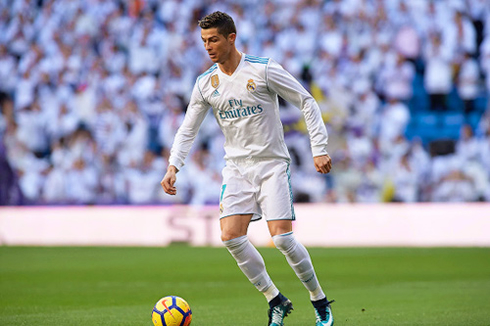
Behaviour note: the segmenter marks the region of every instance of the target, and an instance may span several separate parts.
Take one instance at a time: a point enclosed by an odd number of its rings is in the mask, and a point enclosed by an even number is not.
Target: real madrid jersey
[[[225,137],[225,159],[270,158],[289,160],[290,158],[284,139],[284,134],[279,112],[278,95],[302,110],[309,134],[313,156],[317,156],[327,154],[327,130],[322,120],[320,110],[316,102],[300,83],[277,63],[271,59],[242,54],[240,63],[232,75],[223,74],[217,63],[198,77],[194,87],[184,120],[175,137],[170,156],[169,164],[181,169],[194,141],[200,126],[210,107]]]

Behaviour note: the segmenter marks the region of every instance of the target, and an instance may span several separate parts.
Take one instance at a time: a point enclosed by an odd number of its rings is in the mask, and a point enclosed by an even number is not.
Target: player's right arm
[[[199,80],[197,80],[192,93],[189,105],[188,105],[184,120],[177,132],[170,152],[169,165],[166,173],[161,182],[162,187],[167,194],[174,195],[176,194],[176,189],[174,185],[176,181],[176,173],[184,166],[184,162],[191,148],[200,127],[208,111],[210,106],[204,99],[199,89]]]
[[[164,177],[161,182],[162,187],[163,189],[167,194],[174,195],[176,194],[176,187],[174,186],[176,179],[176,174],[178,170],[175,166],[171,165],[168,168],[166,173]]]

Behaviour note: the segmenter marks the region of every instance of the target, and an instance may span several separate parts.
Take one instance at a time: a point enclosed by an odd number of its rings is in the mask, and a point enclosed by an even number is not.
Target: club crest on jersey
[[[253,79],[250,79],[248,80],[247,89],[250,93],[251,92],[255,91],[257,87]]]
[[[211,77],[211,83],[212,87],[217,88],[219,85],[219,78],[217,74],[216,74],[212,76]]]

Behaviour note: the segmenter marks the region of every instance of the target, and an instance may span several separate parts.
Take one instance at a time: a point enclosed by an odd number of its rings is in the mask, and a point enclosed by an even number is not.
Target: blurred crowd
[[[211,113],[205,120],[184,168],[178,173],[177,196],[166,196],[160,187],[174,135],[182,121],[195,79],[212,64],[204,51],[197,22],[203,16],[216,10],[227,12],[234,18],[238,30],[237,48],[246,53],[275,59],[302,82],[319,102],[329,133],[329,152],[333,159],[333,170],[327,177],[316,173],[312,162],[307,133],[299,110],[281,101],[281,112],[287,144],[292,156],[293,190],[296,202],[419,202],[490,201],[490,109],[477,111],[475,101],[490,95],[490,6],[487,0],[270,0],[206,0],[0,0],[0,204],[20,205],[39,204],[216,204],[218,200],[223,162],[223,137]],[[423,76],[420,83],[430,99],[430,111],[447,112],[447,96],[455,89],[462,103],[461,112],[478,117],[476,125],[464,124],[453,150],[438,156],[422,138],[404,136],[416,103],[412,102],[416,74]]]

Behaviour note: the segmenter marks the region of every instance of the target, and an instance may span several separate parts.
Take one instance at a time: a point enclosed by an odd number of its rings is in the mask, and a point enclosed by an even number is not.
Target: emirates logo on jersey
[[[255,91],[257,87],[253,79],[249,79],[247,85],[247,89],[250,93],[251,92]]]
[[[224,120],[227,119],[235,119],[252,116],[262,113],[263,111],[261,104],[257,104],[259,105],[253,106],[240,107],[229,110],[222,111],[218,111],[219,118]]]

